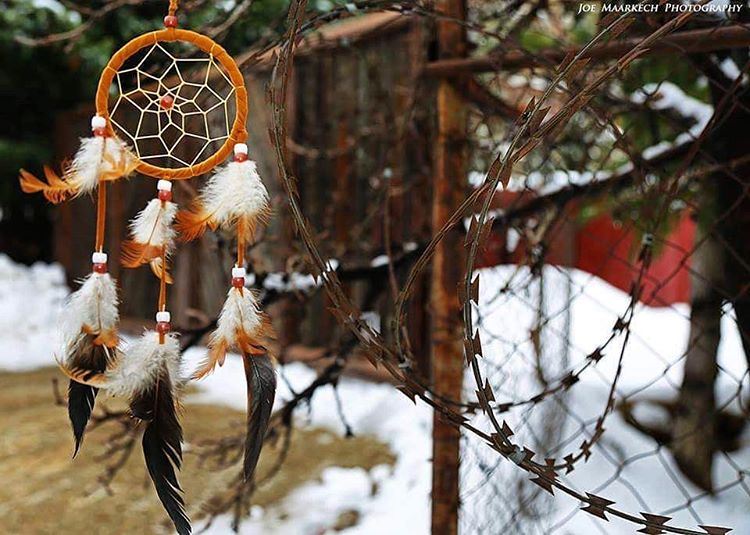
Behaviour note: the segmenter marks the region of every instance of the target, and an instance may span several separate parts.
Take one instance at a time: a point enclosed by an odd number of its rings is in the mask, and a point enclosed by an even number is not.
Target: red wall
[[[566,213],[565,222],[550,230],[550,247],[544,259],[547,263],[572,266],[600,277],[621,290],[628,292],[637,274],[638,265],[636,259],[639,249],[638,238],[632,230],[632,225],[616,225],[609,215],[598,216],[582,225],[576,223],[576,207],[570,207]],[[644,280],[641,301],[651,306],[666,306],[679,302],[688,302],[690,297],[689,254],[693,247],[695,231],[695,224],[686,212],[665,241],[655,243],[653,260]],[[503,233],[493,233],[479,261],[480,268],[503,264],[525,262],[527,257],[526,244],[522,239],[513,251],[507,251],[507,236]],[[512,192],[502,194],[496,202],[496,207],[518,205],[520,194]],[[523,194],[525,201],[529,194]]]

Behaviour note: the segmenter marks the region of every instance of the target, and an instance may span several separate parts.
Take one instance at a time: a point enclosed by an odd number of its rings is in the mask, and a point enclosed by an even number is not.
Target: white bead
[[[232,278],[244,278],[246,274],[246,269],[243,267],[234,267],[232,270]]]
[[[234,155],[241,154],[247,155],[248,153],[248,148],[247,144],[243,143],[238,143],[234,145]]]
[[[157,190],[162,191],[164,191],[168,192],[172,190],[172,185],[171,181],[165,180],[159,180],[157,183]]]
[[[92,129],[105,128],[107,124],[106,120],[103,116],[96,115],[91,118],[91,127]]]
[[[102,252],[93,252],[91,258],[92,263],[97,264],[106,264],[108,259],[108,255],[106,253]]]
[[[166,311],[160,311],[156,313],[156,321],[159,323],[169,323],[171,319],[171,315],[170,312]]]

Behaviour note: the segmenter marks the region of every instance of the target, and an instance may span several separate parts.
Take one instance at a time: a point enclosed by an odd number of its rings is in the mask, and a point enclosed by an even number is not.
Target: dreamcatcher
[[[209,342],[209,355],[190,378],[199,379],[223,363],[227,352],[234,349],[243,355],[248,388],[248,422],[243,471],[246,479],[253,476],[271,412],[276,386],[275,369],[263,341],[271,330],[254,293],[245,288],[245,249],[269,214],[269,197],[243,142],[246,138],[247,96],[242,75],[227,52],[205,35],[177,28],[176,1],[172,0],[162,29],[136,37],[113,55],[100,78],[96,98],[97,115],[91,119],[93,137],[82,139],[78,152],[59,174],[45,166],[44,181],[21,169],[20,185],[26,193],[40,192],[53,203],[97,191],[97,219],[92,271],[70,297],[62,327],[62,346],[56,358],[69,379],[68,410],[75,441],[74,456],[78,453],[99,389],[129,398],[130,413],[144,424],[142,444],[147,468],[160,499],[180,535],[191,531],[177,474],[182,461],[182,431],[176,410],[179,393],[189,378],[180,376],[181,356],[177,337],[171,331],[171,317],[166,307],[170,260],[178,238],[190,241],[209,229],[232,229],[237,237],[237,254],[227,298]],[[136,172],[158,179],[156,195],[130,223],[130,238],[123,247],[122,264],[130,269],[148,264],[160,281],[155,330],[146,330],[134,343],[124,343],[118,335],[118,294],[115,281],[108,273],[104,242],[107,184]],[[180,212],[173,200],[172,182],[211,171],[233,153],[235,157],[212,175],[190,209]]]

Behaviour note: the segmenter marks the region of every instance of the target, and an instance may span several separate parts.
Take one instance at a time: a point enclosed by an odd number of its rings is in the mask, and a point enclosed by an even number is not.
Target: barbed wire
[[[649,533],[723,533],[725,528],[701,526],[701,531],[665,525],[671,517],[646,513],[638,517],[613,506],[614,502],[590,493],[584,495],[560,481],[557,471],[563,469],[571,472],[576,461],[590,457],[592,447],[604,435],[604,420],[614,411],[616,387],[623,367],[622,361],[636,304],[641,296],[643,278],[652,260],[653,233],[666,211],[663,206],[651,223],[651,232],[647,233],[638,256],[639,267],[630,291],[630,303],[611,331],[615,335],[624,334],[615,375],[611,383],[605,409],[597,419],[592,438],[582,444],[577,455],[566,458],[567,463],[559,464],[549,458],[544,464],[533,461],[534,452],[512,443],[513,431],[505,421],[501,422],[495,417],[493,389],[481,372],[478,358],[483,356],[479,333],[474,327],[472,313],[479,302],[479,279],[472,276],[482,237],[486,237],[487,220],[493,195],[501,181],[507,183],[512,165],[531,152],[551,133],[556,132],[591,100],[594,91],[608,79],[625,68],[653,43],[684,24],[691,16],[687,13],[659,27],[591,81],[561,110],[543,123],[547,111],[542,108],[553,91],[574,68],[580,72],[585,53],[599,40],[628,19],[629,15],[617,17],[574,56],[563,65],[538,102],[533,101],[522,115],[518,130],[504,152],[505,156],[496,158],[484,183],[472,193],[432,239],[414,265],[396,304],[395,348],[389,347],[381,337],[359,321],[359,314],[343,293],[335,273],[319,254],[298,201],[296,187],[285,160],[286,133],[283,119],[288,75],[302,11],[305,1],[295,3],[290,13],[291,23],[287,41],[282,47],[272,76],[271,99],[274,106],[274,124],[272,138],[276,147],[280,174],[289,198],[291,209],[300,237],[307,248],[316,272],[320,274],[330,298],[338,309],[337,317],[356,334],[364,345],[369,345],[394,378],[403,382],[402,389],[411,397],[419,397],[450,420],[482,438],[499,453],[535,477],[531,480],[550,493],[554,487],[586,504],[583,510],[604,519],[606,513],[643,526],[643,531]],[[416,276],[425,268],[436,245],[480,199],[481,207],[468,232],[469,256],[463,292],[466,357],[475,379],[477,398],[494,431],[489,435],[468,423],[465,417],[430,396],[400,367],[393,366],[395,362],[403,363],[405,351],[400,341],[400,326],[406,321],[402,309]],[[699,136],[682,171],[673,176],[680,178],[700,145]],[[674,197],[673,185],[667,196],[665,203]]]

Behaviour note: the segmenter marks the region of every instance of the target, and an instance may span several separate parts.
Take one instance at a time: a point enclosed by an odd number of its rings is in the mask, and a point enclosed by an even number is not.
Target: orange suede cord
[[[103,252],[105,232],[106,220],[107,192],[106,185],[106,181],[99,181],[98,185],[97,200],[97,214],[95,240],[95,250],[99,252]]]

